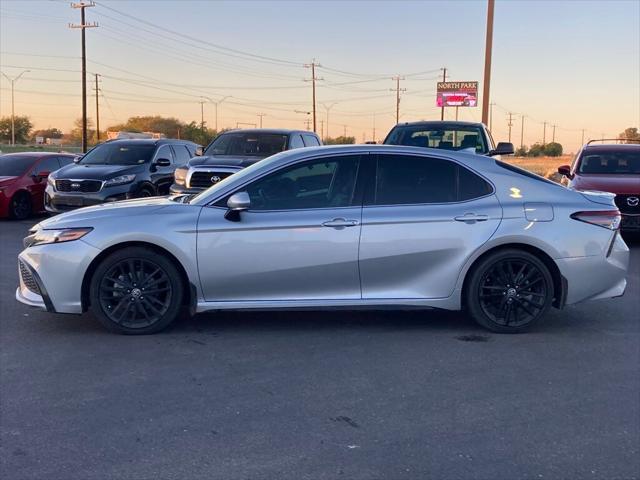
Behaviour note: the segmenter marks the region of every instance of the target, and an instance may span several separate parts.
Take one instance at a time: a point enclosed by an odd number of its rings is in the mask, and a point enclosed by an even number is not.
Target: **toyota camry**
[[[277,154],[240,171],[197,195],[131,200],[84,208],[45,220],[31,228],[19,257],[20,282],[15,296],[20,302],[52,312],[81,314],[89,309],[109,330],[130,335],[158,332],[176,320],[183,308],[192,313],[226,309],[344,308],[381,307],[463,310],[482,326],[496,332],[522,332],[543,321],[548,310],[587,300],[617,297],[625,292],[629,251],[618,231],[621,218],[612,194],[572,190],[487,156],[424,148],[366,145],[293,150]]]

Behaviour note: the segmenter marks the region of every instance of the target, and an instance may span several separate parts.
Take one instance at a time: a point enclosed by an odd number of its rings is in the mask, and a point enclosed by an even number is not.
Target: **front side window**
[[[168,145],[162,145],[157,151],[155,158],[156,160],[161,159],[166,159],[173,163],[173,153],[170,146]]]
[[[583,174],[640,174],[640,148],[635,151],[623,152],[618,151],[586,153],[585,152],[580,163],[579,172]]]
[[[51,173],[59,169],[60,165],[57,157],[48,157],[39,162],[36,168],[34,174],[39,175],[46,172]]]
[[[346,207],[352,205],[359,163],[358,156],[347,156],[345,157],[332,157],[313,161],[287,168],[267,176],[255,182],[246,188],[251,200],[251,210],[284,210]]]
[[[203,155],[222,155],[245,156],[255,156],[266,157],[280,152],[285,150],[287,146],[287,135],[267,133],[234,132],[223,134],[216,138],[208,147]]]
[[[187,147],[183,145],[174,145],[173,147],[175,154],[177,164],[182,165],[186,164],[190,160],[191,156],[189,151]]]
[[[431,126],[427,125],[421,126],[402,126],[396,127],[385,141],[386,144],[433,148],[456,151],[469,149],[478,153],[487,153],[489,150],[481,126],[472,126],[452,125],[448,126],[446,125]]]
[[[118,143],[105,143],[97,146],[91,150],[80,160],[80,164],[87,164],[94,165],[98,164],[107,165],[135,165],[147,163],[151,160],[155,148],[155,144],[139,144],[116,142]]]
[[[476,174],[452,161],[434,158],[402,155],[380,155],[378,158],[373,203],[377,205],[420,204],[457,202],[481,197],[492,192],[492,188],[490,184]]]

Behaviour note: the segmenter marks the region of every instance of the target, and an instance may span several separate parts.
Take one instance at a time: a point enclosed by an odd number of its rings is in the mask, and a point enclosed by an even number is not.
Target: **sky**
[[[207,125],[215,128],[217,103],[217,127],[239,127],[262,123],[264,127],[305,128],[312,106],[311,71],[303,65],[317,62],[317,132],[333,137],[347,133],[360,141],[374,138],[380,142],[395,123],[395,75],[401,75],[400,122],[441,118],[434,94],[444,66],[451,81],[479,81],[482,90],[487,0],[453,1],[125,1],[101,0],[86,10],[87,23],[97,22],[98,27],[87,29],[88,115],[95,121],[95,73],[99,74],[100,129],[138,115],[160,115],[200,122],[202,107]],[[496,141],[508,141],[508,112],[513,113],[512,142],[519,147],[524,115],[524,145],[542,140],[545,121],[547,143],[555,136],[568,152],[577,151],[585,128],[585,139],[616,136],[627,127],[640,126],[640,0],[556,1],[497,0],[495,11],[491,91],[492,115],[491,130]],[[15,115],[29,115],[36,128],[57,127],[66,132],[81,114],[80,30],[68,28],[69,23],[79,23],[80,11],[71,8],[68,1],[0,0],[0,71],[11,78],[29,69],[15,84]],[[10,83],[3,75],[0,80],[0,116],[11,114]],[[459,120],[481,121],[481,106],[459,109]],[[448,108],[444,117],[455,119],[455,108]]]

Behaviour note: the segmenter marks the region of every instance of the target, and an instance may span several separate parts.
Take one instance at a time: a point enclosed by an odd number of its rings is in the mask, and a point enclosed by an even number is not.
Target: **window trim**
[[[412,153],[386,153],[372,155],[372,175],[363,199],[363,208],[370,208],[383,207],[387,208],[392,207],[423,206],[433,206],[462,204],[479,200],[495,195],[496,188],[492,181],[480,173],[456,160],[449,157],[445,157],[425,155],[420,155]],[[448,161],[455,164],[460,168],[464,168],[484,180],[490,186],[491,191],[484,195],[464,200],[459,200],[448,202],[431,202],[384,204],[378,204],[374,203],[375,197],[375,188],[377,183],[378,165],[379,157],[383,155],[390,155],[421,158],[427,161],[430,159]]]
[[[291,167],[297,167],[309,163],[321,162],[324,159],[334,159],[344,157],[356,157],[359,163],[357,170],[352,201],[352,205],[337,207],[324,207],[292,209],[246,210],[252,213],[293,212],[346,209],[359,208],[363,208],[364,192],[365,189],[361,185],[366,168],[362,168],[372,155],[368,153],[341,153],[339,154],[333,154],[307,158],[282,165],[248,181],[228,192],[207,203],[204,207],[227,209],[226,202],[228,198],[236,193],[244,191],[251,184],[264,178],[269,175],[274,174]],[[221,201],[224,205],[220,205]]]

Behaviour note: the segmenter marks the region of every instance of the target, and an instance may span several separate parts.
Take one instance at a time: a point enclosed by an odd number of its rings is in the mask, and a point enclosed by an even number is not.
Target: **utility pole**
[[[2,73],[3,76],[8,79],[11,85],[11,145],[15,145],[15,121],[14,98],[14,85],[21,76],[25,73],[30,72],[30,70],[24,70],[18,75],[12,79],[6,75],[7,74]]]
[[[99,74],[95,73],[95,95],[96,117],[96,142],[99,143],[100,139],[100,128],[99,105]]]
[[[86,72],[86,53],[85,30],[87,28],[94,28],[99,25],[95,22],[91,24],[87,24],[85,20],[85,9],[96,6],[94,2],[86,2],[82,1],[78,3],[71,3],[71,8],[81,10],[81,22],[79,25],[73,24],[68,24],[69,28],[77,28],[81,29],[82,61],[82,152],[86,154],[87,148],[87,103]]]
[[[257,115],[259,118],[259,128],[262,128],[263,124],[263,117],[267,115],[264,113],[258,113]]]
[[[305,121],[305,126],[306,130],[310,130],[310,126],[311,120],[308,118],[306,118]]]
[[[556,129],[556,125],[554,125],[556,124],[552,125],[553,129],[552,140],[553,143],[555,143],[555,137]]]
[[[585,133],[585,129],[582,129],[582,138],[581,145],[584,145],[584,139]]]
[[[321,131],[320,139],[323,141],[324,141],[324,120],[322,119],[320,119]]]
[[[347,138],[346,137],[346,135],[347,125],[345,125],[347,124],[343,125],[343,137]]]
[[[543,123],[543,140],[542,145],[544,146],[546,143],[546,127],[547,123],[545,120]]]
[[[443,71],[443,77],[442,81],[445,82],[446,82],[447,69],[448,68],[444,67],[440,69]],[[444,119],[444,111],[445,109],[444,104],[441,108],[441,121],[445,120]]]
[[[405,80],[403,79],[405,78],[398,75],[392,78],[392,79],[396,81],[396,88],[390,90],[396,92],[396,124],[400,123],[399,122],[399,118],[400,98],[400,92],[403,92],[407,90],[405,89],[400,89],[400,80]]]
[[[509,143],[511,143],[512,125],[513,127],[512,118],[512,112],[510,112],[508,113],[509,117],[508,128],[508,137]]]
[[[335,102],[328,105],[324,103],[322,103],[322,104],[326,111],[326,138],[330,138],[329,123],[329,113],[331,109],[332,108],[338,103],[336,102]]]
[[[201,111],[201,130],[204,131],[204,100],[202,100],[198,103],[200,103]]]
[[[490,132],[493,124],[493,107],[495,104],[496,103],[491,103],[489,104],[490,108],[489,126],[489,130]]]
[[[315,74],[315,68],[321,64],[317,63],[316,64],[315,59],[309,64],[304,64],[305,68],[311,68],[311,79],[306,81],[312,81],[312,102],[313,124],[313,129],[314,133],[317,132],[317,123],[316,100],[316,81],[323,79],[321,78],[317,78]]]
[[[488,111],[490,99],[491,60],[492,54],[493,25],[494,15],[495,0],[488,0],[487,16],[486,35],[485,56],[484,75],[483,92],[482,123],[487,124],[488,118]]]
[[[372,135],[373,137],[372,139],[375,143],[376,141],[376,116],[374,112],[373,117],[373,130]]]
[[[521,138],[520,149],[523,150],[524,150],[524,123],[525,115],[522,115],[521,122]]]

